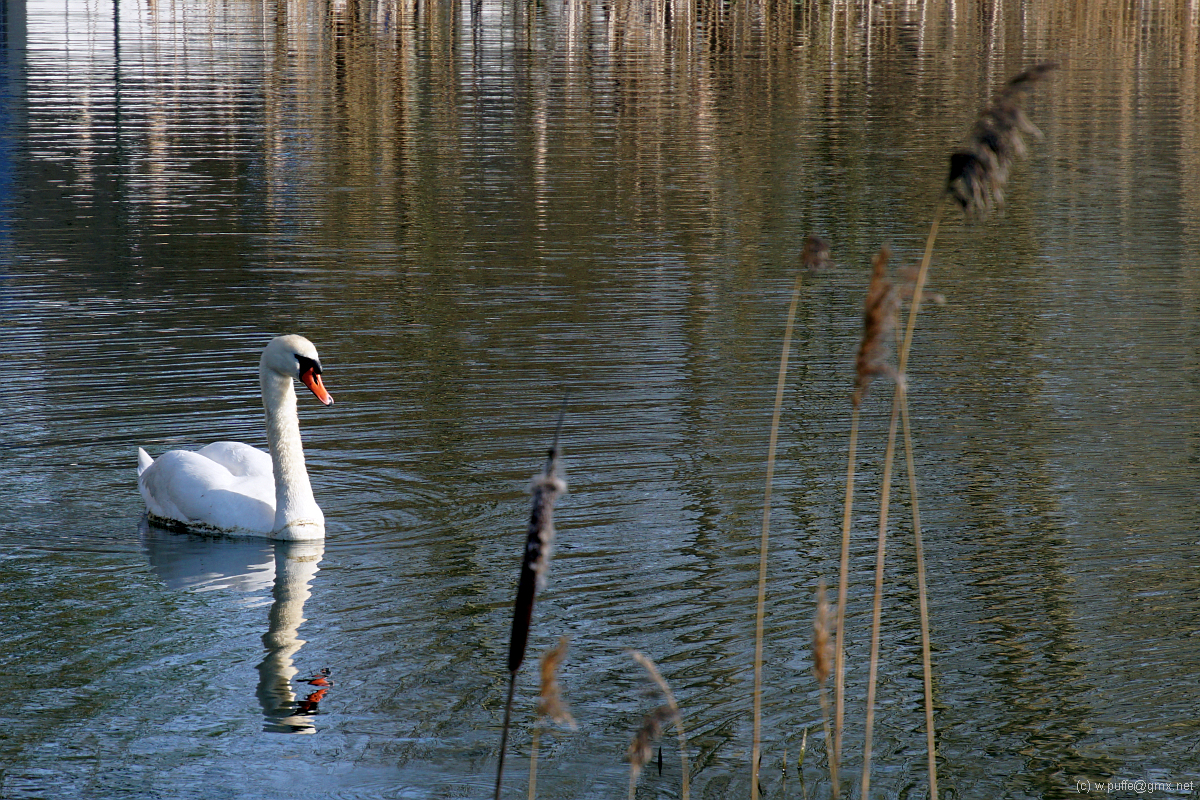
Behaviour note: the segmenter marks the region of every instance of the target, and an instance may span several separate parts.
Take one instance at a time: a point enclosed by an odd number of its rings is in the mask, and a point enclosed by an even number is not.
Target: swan
[[[298,334],[275,337],[261,353],[259,372],[270,454],[241,442],[216,442],[196,451],[172,450],[153,460],[142,447],[138,447],[138,485],[147,507],[148,520],[153,524],[205,533],[262,536],[278,540],[311,540],[324,538],[324,516],[313,495],[303,456],[293,379],[300,379],[326,407],[335,402],[323,385],[318,354],[312,343]]]

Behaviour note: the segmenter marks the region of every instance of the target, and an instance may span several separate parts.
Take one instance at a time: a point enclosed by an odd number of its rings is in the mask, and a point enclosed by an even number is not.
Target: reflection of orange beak
[[[315,370],[310,367],[301,373],[300,380],[309,388],[319,401],[328,406],[334,403],[332,396],[328,393],[323,385],[321,377]]]

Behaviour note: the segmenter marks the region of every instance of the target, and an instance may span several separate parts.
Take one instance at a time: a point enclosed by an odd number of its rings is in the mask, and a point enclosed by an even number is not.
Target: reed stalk
[[[757,601],[753,701],[753,735],[751,761],[752,774],[751,787],[751,799],[758,800],[758,775],[761,747],[761,716],[762,668],[767,565],[768,555],[771,496],[776,450],[794,321],[804,275],[799,275],[796,279],[790,302],[785,328],[778,375],[774,409],[769,439],[763,517],[761,534]]]
[[[535,800],[536,794],[536,773],[539,747],[540,732],[541,728],[540,725],[535,725],[532,736],[528,788],[528,800]]]
[[[905,333],[900,345],[895,374],[896,378],[881,480],[873,604],[863,759],[862,795],[866,797],[869,789],[874,717],[874,710],[878,671],[878,655],[881,631],[882,600],[892,473],[899,414],[904,410],[907,432],[906,370],[916,318],[919,312],[933,247],[945,203],[943,197],[936,206],[923,258],[912,288],[912,295]],[[923,550],[918,547],[918,578],[923,648],[923,661],[925,668],[927,740],[928,744],[931,788],[936,790],[936,768],[932,711],[932,686],[927,604],[925,590]],[[908,456],[910,491],[918,540],[920,535],[915,472],[911,452],[911,435],[906,437],[906,452]]]
[[[926,578],[915,466],[907,400],[907,396],[904,392],[901,407],[901,413],[912,513],[922,647],[923,682],[927,748],[927,760],[930,785],[930,798],[939,798],[937,788],[936,744],[933,702],[931,647]]]
[[[893,407],[881,481],[879,518],[874,585],[874,592],[864,737],[863,770],[861,785],[861,794],[864,798],[869,796],[870,772],[874,715],[874,703],[877,684],[878,658],[881,630],[882,600],[889,506],[892,461],[894,454],[897,411]],[[903,386],[897,382],[897,391],[903,392]]]
[[[937,798],[936,751],[932,698],[932,672],[926,579],[911,431],[909,425],[905,377],[916,321],[947,194],[959,204],[968,218],[982,219],[1003,203],[1003,188],[1014,160],[1027,152],[1023,135],[1042,136],[1021,109],[1021,97],[1057,66],[1051,63],[1041,63],[1014,76],[985,106],[975,123],[967,146],[951,154],[946,190],[935,209],[922,261],[913,285],[912,300],[899,353],[897,373],[882,480],[873,619],[862,793],[866,798],[869,788],[870,755],[877,670],[884,556],[891,473],[898,417],[903,415],[906,457],[913,518],[921,627],[928,766],[931,797]]]
[[[843,528],[838,621],[838,641],[835,658],[837,665],[835,755],[831,762],[836,763],[840,760],[844,704],[844,620],[849,568],[849,540],[852,516],[853,485],[859,409],[874,379],[883,376],[893,377],[899,387],[903,382],[901,376],[887,362],[889,337],[895,328],[899,306],[899,295],[886,273],[891,251],[885,246],[872,261],[872,274],[864,303],[863,336],[857,353],[855,389],[852,398],[851,444],[848,459],[846,498],[843,511]],[[873,725],[873,696],[876,673],[880,608],[882,588],[882,568],[885,539],[887,507],[885,495],[881,504],[881,518],[884,532],[880,536],[877,554],[876,577],[875,623],[873,627],[871,669],[869,677],[864,754],[864,774],[863,797],[869,787],[870,742]],[[832,791],[835,797],[840,789],[834,777],[836,768],[831,766]],[[885,465],[884,482],[890,479]]]
[[[852,406],[845,499],[843,511],[841,549],[839,567],[839,587],[836,612],[835,632],[834,701],[835,707],[833,748],[830,767],[832,788],[832,797],[837,798],[839,791],[838,775],[842,750],[842,739],[844,727],[844,680],[845,662],[844,625],[848,593],[851,527],[856,461],[856,450],[859,422],[859,405]]]
[[[843,513],[842,546],[839,573],[840,580],[837,629],[835,696],[835,751],[831,766],[832,793],[835,798],[840,791],[836,777],[840,762],[844,717],[844,626],[849,574],[849,551],[853,501],[853,491],[859,411],[873,381],[880,376],[899,377],[887,361],[889,336],[895,328],[899,297],[886,272],[891,250],[883,246],[872,262],[872,273],[864,303],[863,335],[856,357],[855,389],[852,395],[851,437],[848,457],[847,484]],[[873,717],[869,707],[867,717],[868,742]]]
[[[927,588],[919,507],[919,498],[907,399],[906,385],[898,382],[893,400],[894,407],[898,405],[903,419],[904,438],[913,526],[922,648],[924,703],[926,722],[927,758],[931,798],[937,798],[936,742],[933,710],[931,644],[928,609]],[[921,263],[912,288],[912,297],[904,336],[899,349],[898,370],[905,375],[917,318],[924,295],[924,288],[941,219],[945,206],[945,194],[935,208]],[[894,411],[891,430],[895,428]]]

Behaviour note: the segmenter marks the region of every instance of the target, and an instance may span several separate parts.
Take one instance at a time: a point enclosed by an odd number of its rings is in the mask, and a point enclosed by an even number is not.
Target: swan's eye
[[[317,375],[323,374],[319,361],[299,355],[295,355],[298,362],[299,372],[302,375],[311,372]]]

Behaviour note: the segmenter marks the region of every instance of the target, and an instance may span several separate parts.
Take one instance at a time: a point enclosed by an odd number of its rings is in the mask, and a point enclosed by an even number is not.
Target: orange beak
[[[328,393],[323,384],[320,374],[310,367],[301,373],[300,379],[312,392],[321,403],[327,406],[334,404],[332,396]]]

